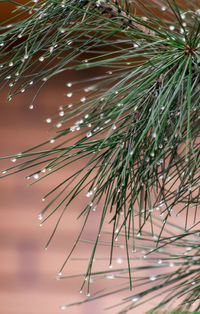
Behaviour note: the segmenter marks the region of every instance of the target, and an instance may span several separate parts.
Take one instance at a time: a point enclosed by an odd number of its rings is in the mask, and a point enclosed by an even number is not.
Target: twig
[[[149,35],[155,36],[155,32],[149,28],[144,26],[144,25],[134,22],[129,15],[129,13],[127,13],[121,9],[116,7],[112,4],[108,3],[104,0],[97,0],[95,5],[104,10],[104,12],[110,13],[112,17],[118,17],[124,18],[122,22],[124,26],[125,25],[135,29],[138,29],[144,33],[148,34]]]

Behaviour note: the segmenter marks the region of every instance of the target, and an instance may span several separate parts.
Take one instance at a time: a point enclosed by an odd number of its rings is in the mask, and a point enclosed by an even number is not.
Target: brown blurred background
[[[0,314],[53,314],[60,313],[59,305],[72,302],[81,297],[78,293],[82,280],[58,281],[55,278],[75,239],[80,223],[74,222],[74,217],[70,213],[60,226],[58,236],[46,252],[44,248],[55,222],[53,219],[42,228],[39,227],[38,215],[44,204],[39,200],[56,183],[56,179],[45,181],[32,187],[28,186],[23,174],[18,174],[0,180],[0,305]],[[19,152],[38,143],[50,137],[48,126],[44,122],[47,117],[58,113],[57,107],[67,103],[67,97],[63,94],[67,91],[66,84],[67,78],[63,75],[51,81],[41,94],[37,101],[33,110],[29,110],[29,105],[34,95],[36,90],[28,91],[25,95],[16,97],[12,102],[6,101],[7,91],[1,92],[0,124],[0,155],[3,156]],[[73,308],[66,313],[102,313],[102,305],[95,309],[90,303],[80,308]],[[0,2],[0,21],[12,16],[10,10],[14,7],[6,2]],[[66,273],[79,273],[78,262],[73,262],[66,269]],[[12,163],[8,161],[1,161],[0,166],[1,171]],[[81,204],[79,200],[74,205],[77,213],[80,208]]]
[[[57,214],[40,228],[37,217],[44,205],[40,200],[55,184],[60,182],[58,175],[40,182],[30,187],[25,179],[29,172],[14,175],[0,180],[0,304],[0,314],[55,314],[63,312],[59,309],[60,305],[84,299],[85,292],[80,296],[79,291],[83,279],[78,278],[67,280],[55,280],[59,270],[74,242],[82,224],[82,220],[76,221],[77,214],[83,209],[87,200],[84,194],[74,202],[63,219],[56,235],[47,251],[43,250],[56,222]],[[9,103],[6,99],[8,90],[1,91],[0,124],[0,155],[3,156],[17,153],[54,136],[54,131],[49,131],[48,126],[45,122],[46,118],[58,113],[58,107],[67,104],[72,101],[80,99],[81,94],[74,95],[74,98],[69,101],[65,95],[68,90],[66,86],[67,81],[78,80],[80,72],[71,72],[52,79],[45,87],[35,103],[33,111],[28,108],[35,93],[36,89],[31,89],[24,94],[16,97]],[[63,313],[89,314],[101,314],[106,306],[120,302],[122,294],[109,297],[78,307],[69,308]],[[86,269],[87,261],[80,262],[73,260],[64,268],[63,275],[78,274]],[[96,211],[84,235],[86,239],[91,240],[96,236],[96,228],[98,224],[98,215]],[[91,245],[80,244],[73,257],[87,257],[91,251]],[[0,20],[6,19],[11,13],[12,6],[6,2],[0,2]],[[103,288],[107,282],[109,286],[117,284],[118,281],[101,281],[91,287],[91,293]],[[96,255],[108,257],[108,249],[102,246]],[[0,171],[13,164],[9,161],[0,161]],[[97,261],[96,266],[98,270],[103,266],[107,267],[109,262]],[[73,170],[69,168],[59,175],[66,178]],[[119,257],[125,256],[125,252],[121,251]],[[120,267],[115,260],[113,267]],[[108,313],[117,313],[116,308]],[[138,310],[144,313],[146,308]],[[131,313],[139,313],[137,309]],[[156,301],[152,300],[154,306]]]
[[[80,295],[79,290],[83,279],[61,280],[54,280],[59,270],[75,240],[81,225],[81,221],[76,222],[76,216],[82,209],[86,201],[85,197],[76,201],[60,225],[58,233],[47,251],[43,249],[53,229],[57,218],[53,218],[40,229],[37,217],[44,205],[40,200],[59,180],[55,177],[30,187],[25,179],[25,173],[20,173],[0,180],[0,310],[0,314],[53,314],[60,313],[59,305],[83,299],[85,294]],[[3,156],[17,153],[35,145],[54,135],[54,131],[49,131],[44,119],[58,113],[58,106],[70,103],[65,95],[67,91],[66,83],[68,75],[64,74],[51,80],[44,89],[34,106],[33,110],[28,109],[35,92],[34,88],[23,95],[17,96],[10,102],[6,100],[8,90],[1,91],[0,124],[0,155]],[[81,307],[76,307],[66,310],[67,313],[90,313],[99,314],[103,312],[103,307],[111,303],[109,299],[86,304]],[[83,262],[72,261],[65,268],[62,274],[74,274],[85,270],[87,263]],[[0,21],[4,20],[11,16],[12,6],[5,1],[0,3]],[[87,257],[91,248],[81,244],[73,257]],[[88,229],[87,238],[94,239],[94,231],[98,221],[94,220]],[[0,161],[0,170],[10,166],[11,161]],[[70,80],[77,79],[80,73],[70,73]],[[61,175],[65,177],[70,173],[66,172]],[[111,300],[118,302],[117,296]],[[75,95],[76,100],[81,95]],[[104,254],[103,247],[100,254]],[[96,288],[104,287],[100,284]]]

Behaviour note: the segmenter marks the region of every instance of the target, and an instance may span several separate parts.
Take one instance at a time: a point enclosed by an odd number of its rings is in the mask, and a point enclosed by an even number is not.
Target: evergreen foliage
[[[97,234],[81,290],[87,284],[87,297],[83,302],[88,301],[125,290],[132,289],[132,294],[118,304],[124,308],[117,313],[125,313],[164,292],[163,300],[151,312],[172,304],[173,299],[181,299],[178,311],[192,309],[200,312],[200,253],[199,236],[200,170],[199,166],[200,154],[199,128],[200,123],[200,4],[198,0],[183,1],[173,0],[98,1],[70,0],[50,0],[32,1],[22,4],[7,0],[16,5],[16,16],[0,26],[0,77],[2,89],[9,84],[10,89],[8,99],[39,83],[40,87],[31,104],[30,109],[42,87],[51,77],[64,71],[76,70],[85,71],[85,78],[80,81],[66,83],[69,90],[66,95],[69,99],[83,86],[86,96],[81,98],[79,102],[61,108],[58,116],[46,119],[54,128],[59,128],[54,137],[48,141],[21,153],[3,158],[10,158],[15,164],[2,172],[4,177],[17,172],[31,169],[27,179],[34,179],[33,183],[43,179],[55,172],[58,172],[82,159],[86,160],[85,166],[63,181],[45,196],[50,201],[38,216],[43,224],[55,211],[60,211],[60,216],[47,244],[48,246],[58,227],[62,217],[71,202],[84,190],[89,201],[78,217],[84,217],[83,226],[71,251],[60,269],[61,273],[81,237],[91,212],[97,208],[101,213],[101,218],[97,227]],[[93,271],[93,263],[97,246],[102,244],[100,235],[104,234],[104,225],[108,218],[111,225],[110,242],[110,264],[112,268],[113,250],[120,245],[114,240],[118,238],[125,243],[127,267],[98,272]],[[110,275],[128,279],[118,287],[90,297],[90,277],[100,279]],[[150,270],[157,269],[157,276],[137,277],[137,271]],[[133,267],[132,261],[139,258],[148,260],[147,266]],[[103,74],[89,78],[86,72],[92,67]],[[186,222],[181,227],[178,219],[175,225],[172,217],[180,216]],[[145,254],[133,253],[141,247]],[[75,304],[61,305],[62,309]],[[66,278],[60,274],[59,278]]]

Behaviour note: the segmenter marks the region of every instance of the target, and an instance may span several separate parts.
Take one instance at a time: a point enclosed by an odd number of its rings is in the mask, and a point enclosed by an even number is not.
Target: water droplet
[[[62,276],[62,272],[59,272],[58,275],[61,276]]]
[[[64,111],[60,111],[59,114],[59,116],[64,116]]]
[[[41,222],[39,226],[42,227],[43,225]]]
[[[93,211],[96,211],[97,206],[96,204],[93,208]]]
[[[63,28],[59,28],[60,33],[62,33],[62,35],[65,31],[65,29]]]
[[[68,93],[67,92],[67,96],[68,98],[72,97],[72,92]]]
[[[38,179],[39,178],[39,174],[37,173],[33,175],[34,179]]]
[[[116,263],[121,264],[123,263],[123,259],[121,258],[117,258],[116,261]]]
[[[170,24],[169,28],[172,32],[175,28],[175,26],[171,25]]]
[[[89,291],[86,295],[88,298],[90,295]]]
[[[51,123],[52,121],[52,119],[51,118],[47,118],[46,121],[46,123]]]
[[[111,263],[109,266],[109,268],[112,268],[113,267]]]
[[[57,128],[60,128],[62,125],[62,123],[58,122],[56,125]]]
[[[72,83],[70,81],[68,84],[67,82],[67,87],[71,87],[72,85]]]
[[[50,139],[50,143],[54,143],[55,141],[55,139]]]
[[[10,68],[11,67],[15,64],[11,61],[10,63],[9,63]]]
[[[81,102],[85,102],[86,101],[86,97],[82,97],[80,100]]]
[[[89,132],[86,134],[87,138],[88,138],[92,136],[92,132]]]
[[[12,158],[11,159],[12,162],[16,162],[16,158],[14,157]]]
[[[86,194],[86,197],[90,197],[93,193],[92,191],[88,191]]]
[[[148,278],[152,281],[155,281],[156,280],[156,276],[151,276]]]
[[[40,62],[43,62],[44,61],[44,57],[42,55],[39,59]]]
[[[111,120],[112,119],[109,119],[105,121],[104,124],[108,124]]]
[[[65,310],[67,307],[67,305],[61,305],[60,308],[61,310]]]
[[[158,264],[162,264],[162,260],[160,258],[158,261]]]
[[[139,298],[136,296],[135,295],[132,299],[132,302],[137,302]]]
[[[50,53],[52,53],[54,49],[54,47],[52,45],[49,49]]]
[[[166,9],[166,7],[164,6],[160,8],[162,9],[160,10],[165,11]]]
[[[41,212],[38,216],[38,220],[42,220],[43,218],[43,214]]]
[[[172,263],[171,261],[169,264],[170,267],[173,267],[174,265],[173,261]]]
[[[42,198],[41,201],[44,202],[45,200],[45,198]]]

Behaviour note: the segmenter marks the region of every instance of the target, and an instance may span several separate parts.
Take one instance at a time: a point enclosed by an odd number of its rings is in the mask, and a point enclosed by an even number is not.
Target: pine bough
[[[151,0],[121,1],[48,0],[28,2],[24,5],[10,0],[15,8],[15,16],[0,26],[0,73],[1,87],[10,86],[8,100],[36,84],[41,85],[30,106],[31,110],[35,100],[42,87],[51,77],[64,71],[79,70],[85,73],[83,81],[67,82],[68,91],[66,95],[69,99],[80,89],[86,94],[79,102],[60,107],[59,115],[45,121],[59,129],[50,140],[21,153],[3,158],[10,158],[14,165],[2,171],[2,177],[28,169],[32,172],[26,177],[34,183],[50,175],[72,165],[80,160],[85,160],[85,167],[81,167],[57,186],[45,196],[50,201],[38,217],[43,223],[53,214],[59,210],[60,216],[47,245],[48,246],[58,227],[61,219],[69,205],[84,190],[89,202],[79,215],[84,219],[83,227],[71,251],[61,267],[58,279],[63,279],[61,272],[81,238],[91,212],[97,209],[101,214],[91,254],[81,290],[87,285],[87,297],[84,301],[61,306],[61,309],[126,290],[132,289],[131,295],[124,299],[118,304],[122,309],[117,313],[125,313],[163,292],[163,301],[158,303],[152,312],[172,304],[173,300],[181,299],[177,308],[196,311],[200,310],[200,254],[199,235],[200,171],[199,167],[200,153],[199,127],[200,123],[200,1]],[[100,236],[104,235],[104,224],[109,219],[110,226],[109,240],[110,251],[109,264],[111,268],[115,248],[125,245],[127,267],[98,272],[93,269],[93,263],[97,246],[102,244]],[[90,296],[90,278],[101,279],[110,276],[124,278],[118,289],[109,289]],[[147,269],[151,273],[157,270],[157,276],[137,277],[137,272]],[[134,259],[145,259],[148,266],[132,267]],[[92,67],[100,75],[89,77],[87,73]]]

